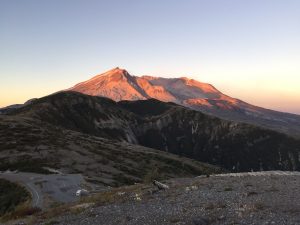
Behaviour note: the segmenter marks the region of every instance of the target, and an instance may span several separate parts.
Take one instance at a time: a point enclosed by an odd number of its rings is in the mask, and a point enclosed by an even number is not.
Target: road
[[[32,197],[32,204],[34,207],[38,207],[42,209],[46,206],[45,200],[46,196],[55,201],[64,203],[71,202],[78,200],[75,194],[77,190],[82,188],[84,181],[83,177],[79,174],[57,174],[45,175],[41,174],[18,172],[20,173],[9,172],[0,173],[0,178],[3,178],[13,182],[16,182],[21,184],[31,193]]]

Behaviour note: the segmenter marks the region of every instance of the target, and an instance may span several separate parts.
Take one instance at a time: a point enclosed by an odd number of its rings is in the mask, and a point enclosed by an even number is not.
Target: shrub
[[[3,179],[0,179],[0,216],[2,216],[6,213],[14,211],[18,205],[27,201],[30,199],[30,195],[24,187]]]

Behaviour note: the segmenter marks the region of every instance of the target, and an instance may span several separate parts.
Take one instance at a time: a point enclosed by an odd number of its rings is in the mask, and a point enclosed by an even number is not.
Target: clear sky
[[[187,76],[205,82],[211,83],[224,93],[263,107],[300,114],[300,0],[147,0],[52,0],[48,1],[36,0],[0,0],[0,107],[15,103],[21,103],[33,97],[40,97],[71,86],[116,66],[127,69],[131,74],[171,77]]]

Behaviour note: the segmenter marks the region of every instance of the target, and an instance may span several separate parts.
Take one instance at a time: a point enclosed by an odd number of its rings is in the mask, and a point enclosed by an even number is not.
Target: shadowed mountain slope
[[[220,168],[186,158],[145,147],[124,142],[119,142],[115,140],[102,138],[62,128],[33,118],[16,116],[0,116],[0,171],[9,169],[28,172],[49,173],[46,167],[57,169],[65,173],[79,173],[83,174],[87,181],[106,186],[116,186],[132,184],[139,182],[147,181],[147,179],[167,179],[173,177],[189,177],[204,174],[219,173],[223,171]]]
[[[270,170],[300,170],[299,160],[300,156],[300,141],[280,133],[251,125],[218,119],[173,103],[166,103],[153,99],[148,100],[115,102],[106,98],[89,96],[74,92],[62,92],[36,100],[32,104],[16,110],[9,115],[13,116],[24,117],[43,122],[58,127],[108,139],[114,141],[136,144],[184,156],[208,163],[214,164],[233,171]]]

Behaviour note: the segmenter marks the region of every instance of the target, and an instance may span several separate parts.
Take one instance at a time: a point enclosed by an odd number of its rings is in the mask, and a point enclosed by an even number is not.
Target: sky
[[[31,98],[44,96],[71,86],[117,66],[124,68],[134,75],[148,75],[168,77],[177,77],[186,76],[204,82],[210,83],[224,93],[256,105],[282,111],[300,114],[300,0],[294,0],[143,0],[53,0],[49,1],[33,0],[0,0],[0,107],[16,103],[22,103]]]

